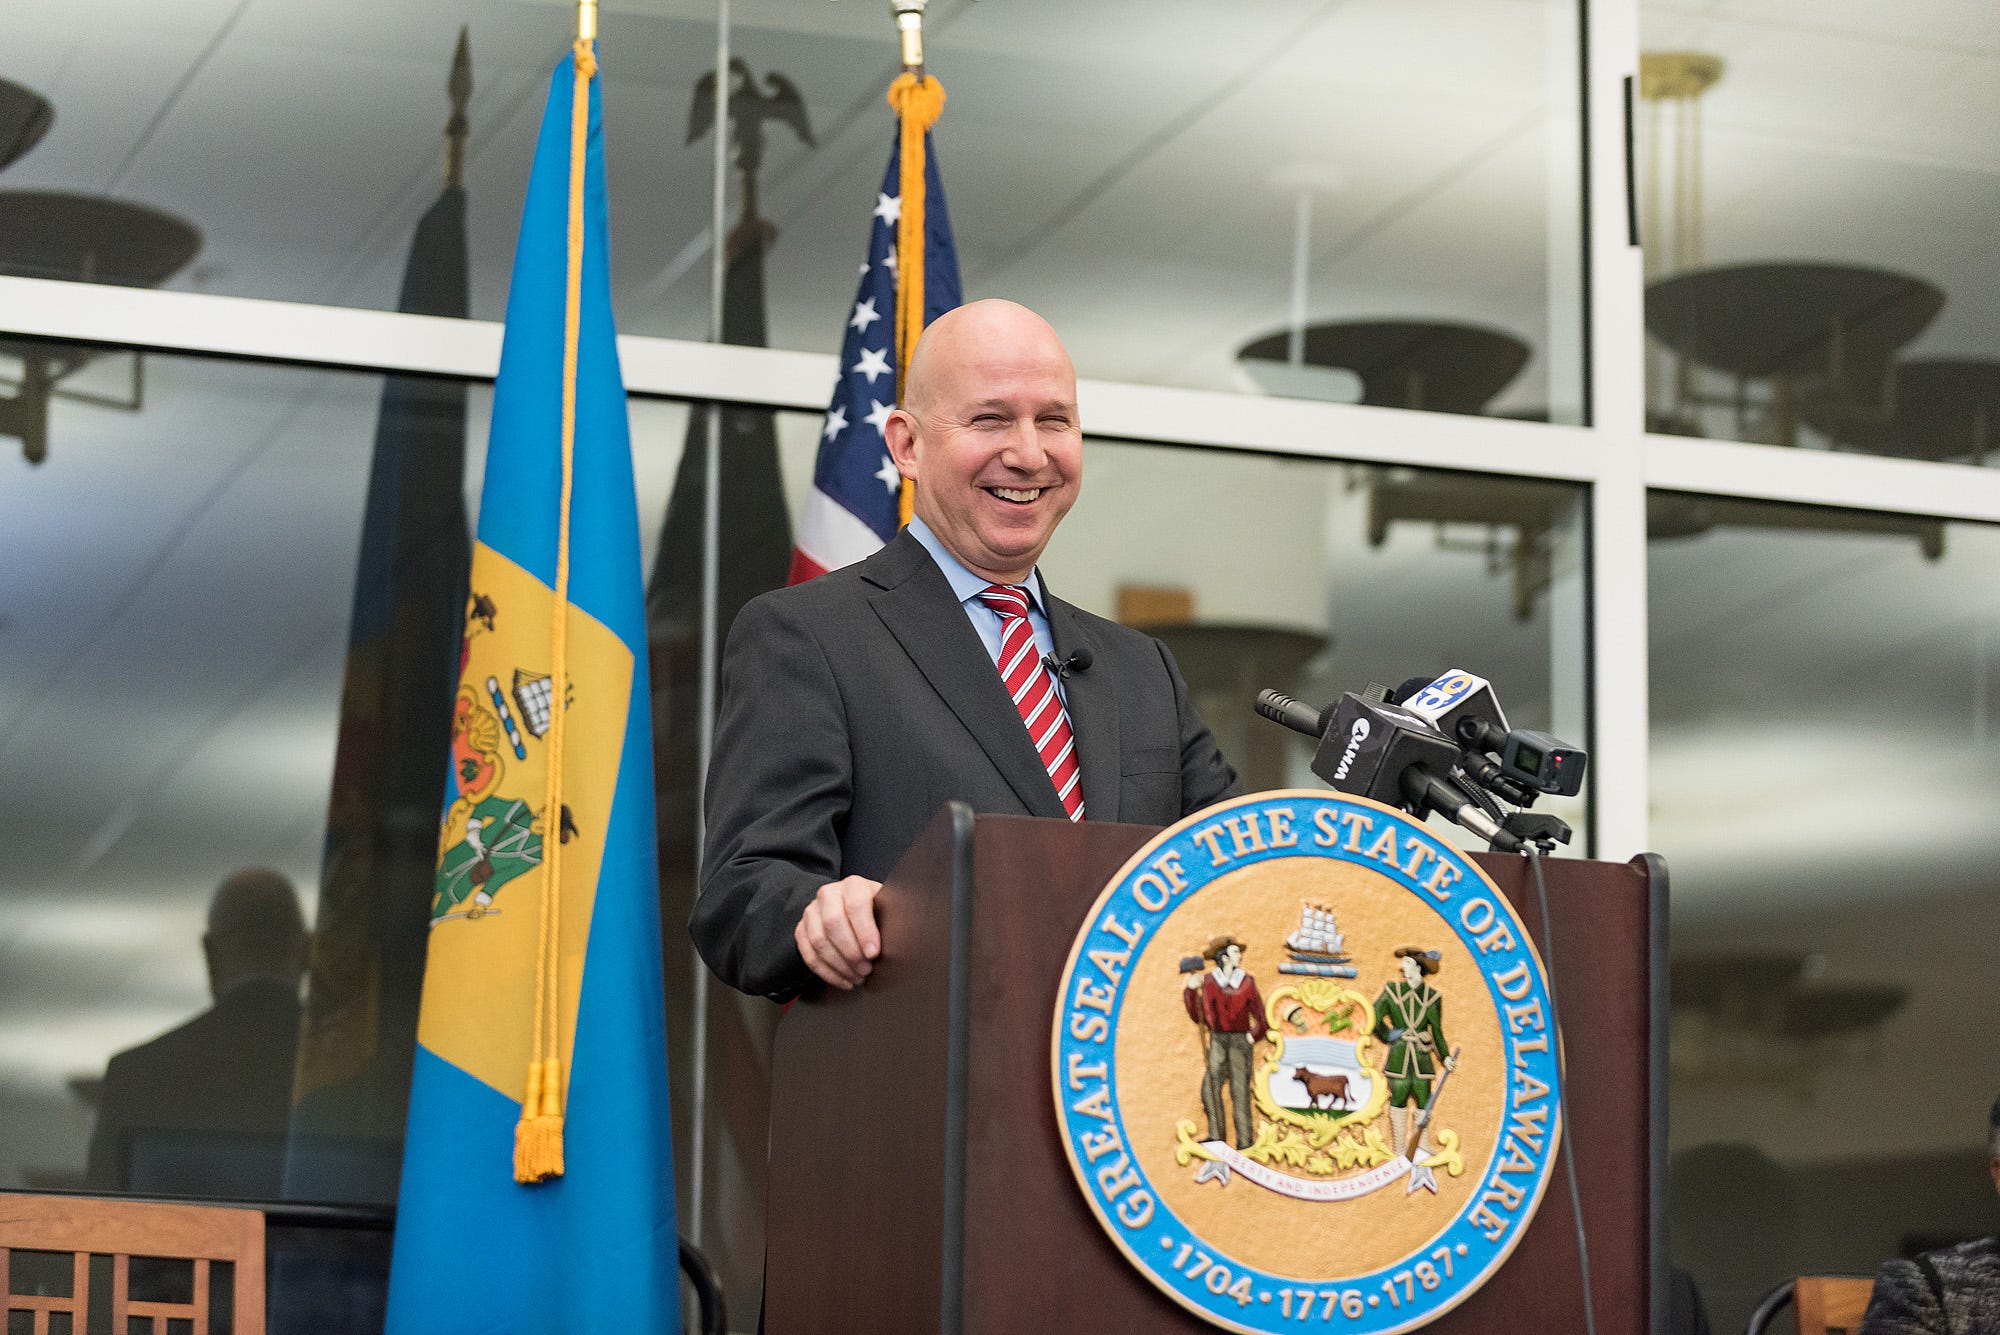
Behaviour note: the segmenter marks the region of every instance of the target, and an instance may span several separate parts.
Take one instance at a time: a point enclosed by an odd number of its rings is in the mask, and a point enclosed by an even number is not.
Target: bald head
[[[942,314],[924,329],[912,355],[902,402],[908,410],[922,417],[936,407],[939,396],[960,372],[977,367],[981,360],[1000,356],[1011,362],[1033,362],[1054,369],[1068,387],[1067,398],[1074,400],[1074,370],[1067,353],[1052,326],[1032,310],[1006,299],[990,298],[962,305]]]
[[[274,978],[296,984],[306,968],[309,939],[296,889],[288,878],[271,869],[251,868],[232,873],[218,888],[211,901],[203,943],[209,966],[212,992],[218,999],[237,982],[250,977]]]
[[[1080,490],[1082,466],[1074,368],[1053,329],[1037,314],[1008,300],[984,300],[947,311],[924,331],[912,356],[901,407],[888,415],[882,431],[895,467],[914,484],[914,512],[964,566],[991,581],[1014,584],[1025,579]]]

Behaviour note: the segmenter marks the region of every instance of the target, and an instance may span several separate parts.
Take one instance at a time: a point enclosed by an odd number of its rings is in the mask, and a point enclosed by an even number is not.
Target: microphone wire
[[[1583,1220],[1575,1160],[1573,1127],[1567,1106],[1568,1078],[1566,1068],[1558,1089],[1558,1102],[1564,1135],[1563,1156],[1578,1249],[1586,1335],[1595,1335],[1594,1306],[1585,1228]],[[1560,1045],[1561,1028],[1556,982],[1560,975],[1556,965],[1552,922],[1540,850],[1531,840],[1523,850],[1533,869],[1544,939],[1543,952],[1549,978],[1550,1022],[1559,1039],[1558,1053],[1563,1051]]]
[[[1506,813],[1483,786],[1469,776],[1462,766],[1454,765],[1449,777],[1497,823],[1504,821]]]

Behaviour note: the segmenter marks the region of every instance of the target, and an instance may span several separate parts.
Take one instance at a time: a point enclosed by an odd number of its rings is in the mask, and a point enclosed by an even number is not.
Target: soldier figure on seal
[[[1386,983],[1374,1009],[1374,1037],[1389,1044],[1383,1071],[1389,1082],[1389,1114],[1395,1153],[1414,1161],[1418,1154],[1429,1152],[1427,1130],[1419,1130],[1416,1144],[1410,1144],[1409,1125],[1412,1107],[1419,1117],[1429,1107],[1435,1075],[1455,1068],[1442,1026],[1442,995],[1426,980],[1440,969],[1441,952],[1408,946],[1395,949],[1403,977]]]
[[[1206,1068],[1202,1086],[1202,1100],[1211,1140],[1224,1140],[1223,1089],[1225,1081],[1231,1096],[1237,1149],[1249,1148],[1254,1138],[1250,1091],[1254,1043],[1265,1038],[1269,1025],[1255,980],[1240,967],[1244,947],[1233,936],[1215,937],[1203,953],[1215,966],[1207,972],[1184,974],[1184,1003],[1191,1018],[1207,1032]]]

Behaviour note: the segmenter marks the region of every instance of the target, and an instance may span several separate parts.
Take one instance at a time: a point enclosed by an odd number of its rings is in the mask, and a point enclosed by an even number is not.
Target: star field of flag
[[[892,538],[897,530],[900,479],[886,446],[882,427],[897,402],[895,327],[900,146],[892,142],[889,161],[871,218],[868,244],[855,300],[848,312],[840,353],[840,374],[822,427],[811,495],[800,523],[792,582],[860,560]],[[925,205],[925,324],[962,302],[955,250],[935,153],[927,141]]]

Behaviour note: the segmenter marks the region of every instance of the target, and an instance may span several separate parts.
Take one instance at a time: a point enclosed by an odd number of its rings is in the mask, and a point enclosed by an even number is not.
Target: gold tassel
[[[560,937],[560,824],[563,750],[570,527],[580,309],[580,285],[590,80],[597,71],[592,41],[586,35],[575,42],[568,210],[568,239],[561,437],[561,486],[551,653],[552,717],[548,740],[543,837],[542,918],[537,957],[533,1051],[514,1147],[514,1179],[523,1185],[564,1175],[562,1077],[555,1009],[560,1003],[557,950]]]
[[[561,1097],[561,1069],[558,1057],[530,1065],[527,1093],[522,1106],[522,1116],[517,1124],[514,1157],[514,1175],[517,1182],[531,1185],[564,1174],[563,1145],[564,1120]]]

